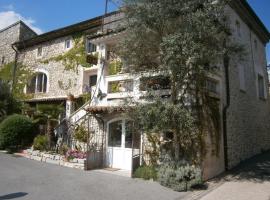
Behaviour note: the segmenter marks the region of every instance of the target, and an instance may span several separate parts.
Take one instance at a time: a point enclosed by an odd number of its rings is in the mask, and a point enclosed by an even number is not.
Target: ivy
[[[68,84],[66,85],[63,83],[64,82],[59,80],[58,82],[58,85],[61,90],[69,90],[72,86],[72,84],[71,79],[68,79]]]
[[[13,87],[13,93],[14,97],[21,100],[26,99],[32,98],[33,96],[34,95],[26,94],[24,93],[24,89],[25,87],[28,83],[31,78],[34,74],[34,72],[27,67],[20,63],[17,63],[17,66],[14,80]],[[13,75],[15,63],[13,61],[2,66],[0,70],[0,79],[5,82],[9,84],[11,84],[13,80]]]
[[[47,64],[52,61],[59,62],[63,62],[61,63],[65,66],[65,70],[72,70],[76,71],[78,70],[78,66],[80,65],[86,68],[89,68],[93,66],[93,64],[88,63],[87,60],[87,55],[85,47],[85,40],[83,35],[81,34],[75,34],[77,35],[73,35],[73,40],[74,44],[72,48],[68,51],[67,52],[57,56],[47,59],[42,61],[42,63]],[[98,56],[97,54],[93,56]]]
[[[122,69],[122,65],[123,65],[121,61],[115,60],[111,62],[110,61],[109,68],[109,75],[115,75],[120,73]]]

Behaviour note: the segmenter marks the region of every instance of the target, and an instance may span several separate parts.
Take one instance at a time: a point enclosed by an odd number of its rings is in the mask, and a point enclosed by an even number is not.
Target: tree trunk
[[[52,127],[51,120],[48,120],[47,123],[47,135],[49,143],[49,147],[51,150],[52,146],[52,142],[53,138],[52,133]]]
[[[174,137],[174,157],[175,161],[179,161],[180,157],[180,143],[178,135],[178,133],[175,129],[173,133]],[[171,80],[172,80],[171,87],[171,100],[173,105],[176,105],[177,103],[177,95],[178,95],[177,91],[177,87],[176,82],[177,84],[176,78],[173,74]],[[172,124],[173,127],[177,127],[179,125],[175,124]]]
[[[179,142],[178,135],[175,131],[174,134],[174,159],[175,161],[179,161],[180,159],[180,146]]]

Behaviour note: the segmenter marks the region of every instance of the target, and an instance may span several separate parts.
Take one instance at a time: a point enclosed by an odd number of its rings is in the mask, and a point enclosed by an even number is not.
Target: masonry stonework
[[[233,37],[236,41],[243,45],[245,50],[242,62],[238,57],[231,61],[229,70],[230,84],[230,106],[228,110],[227,121],[227,137],[228,167],[231,168],[237,165],[242,161],[266,150],[270,149],[270,128],[269,124],[270,116],[270,102],[268,90],[268,78],[266,66],[265,44],[260,39],[248,25],[242,21],[238,14],[234,10],[229,10],[232,29],[234,30]],[[260,98],[258,95],[258,74],[262,75],[264,79],[265,94],[265,98]],[[240,90],[239,66],[244,66],[244,76],[245,90]],[[237,31],[235,25],[236,20],[240,23],[240,35]],[[225,97],[223,102],[226,102]]]
[[[4,63],[3,64],[6,64],[14,61],[15,59],[15,52],[12,48],[12,44],[13,44],[16,42],[31,38],[37,35],[33,32],[30,28],[26,26],[23,22],[20,21],[4,29],[0,30],[0,66],[2,63],[3,58],[4,59]]]
[[[30,68],[35,73],[39,72],[46,73],[48,81],[47,84],[47,93],[38,93],[34,94],[34,98],[38,99],[43,98],[49,98],[51,97],[56,98],[60,98],[67,97],[68,94],[73,94],[74,96],[78,96],[82,94],[83,82],[83,67],[80,66],[76,69],[69,70],[65,70],[65,66],[61,62],[49,61],[49,63],[42,62],[51,58],[62,54],[66,52],[65,45],[65,41],[72,38],[71,36],[67,36],[36,45],[29,48],[20,50],[19,61],[24,65]],[[40,46],[42,49],[42,56],[37,58],[37,50]]]

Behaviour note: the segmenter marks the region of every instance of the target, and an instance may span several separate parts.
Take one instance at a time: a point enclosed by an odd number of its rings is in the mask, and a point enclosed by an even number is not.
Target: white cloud
[[[37,33],[40,34],[43,32],[42,30],[35,25],[35,20],[34,20],[30,18],[26,18],[21,15],[21,14],[15,12],[15,11],[9,10],[11,11],[6,11],[0,12],[0,29],[2,29],[20,20],[22,21]],[[9,5],[10,9],[11,7],[13,5]]]

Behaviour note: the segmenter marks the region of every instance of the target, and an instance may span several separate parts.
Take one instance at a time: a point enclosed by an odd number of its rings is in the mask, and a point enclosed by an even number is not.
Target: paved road
[[[231,172],[230,172],[224,177],[217,181],[220,184],[222,181],[224,183],[215,188],[212,192],[208,192],[204,197],[200,198],[200,200],[270,200],[270,152],[267,152],[243,163]]]
[[[188,194],[186,193],[177,193],[163,187],[156,183],[149,181],[136,180],[128,178],[95,171],[81,171],[76,169],[72,169],[50,164],[42,163],[24,158],[0,153],[0,200],[12,199],[29,200],[111,200],[168,200],[181,199]]]

